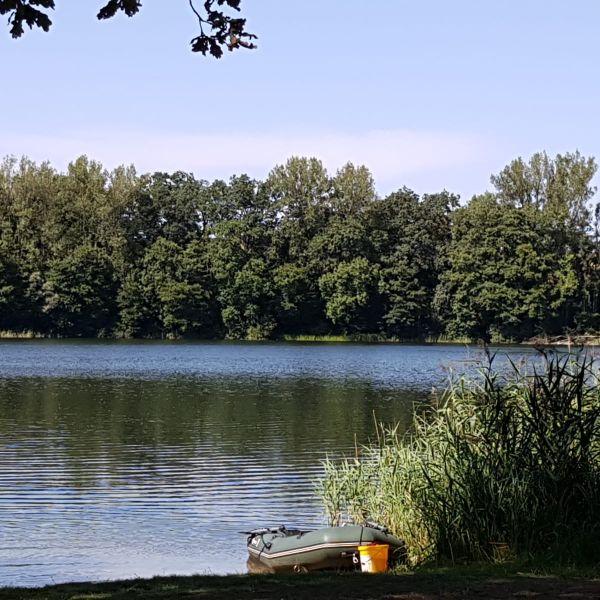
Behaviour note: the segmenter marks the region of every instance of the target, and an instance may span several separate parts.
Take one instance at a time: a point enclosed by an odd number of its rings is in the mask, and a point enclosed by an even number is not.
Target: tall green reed
[[[416,563],[434,558],[448,560],[495,560],[509,556],[583,564],[600,560],[600,388],[592,360],[586,356],[542,354],[543,366],[513,367],[507,376],[494,371],[492,356],[477,380],[454,382],[430,409],[415,413],[412,429],[403,435],[395,428],[379,427],[377,442],[366,447],[353,458],[324,462],[325,474],[318,487],[331,522],[369,518],[386,523],[393,532],[406,540],[411,562]]]

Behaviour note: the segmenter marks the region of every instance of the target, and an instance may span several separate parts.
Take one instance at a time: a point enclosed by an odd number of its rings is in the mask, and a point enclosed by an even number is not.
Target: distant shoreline
[[[211,338],[189,337],[131,337],[115,336],[97,337],[91,336],[83,337],[64,337],[29,331],[22,332],[8,331],[0,331],[0,340],[95,340],[118,341],[174,341],[217,342],[221,341],[232,342],[281,342],[314,343],[352,343],[393,344],[454,345],[487,346],[574,347],[591,347],[600,346],[600,335],[586,334],[567,336],[538,336],[522,341],[515,341],[507,340],[485,343],[481,340],[475,340],[467,338],[451,338],[443,336],[419,338],[402,338],[388,337],[378,334],[322,335],[300,334],[269,338]]]

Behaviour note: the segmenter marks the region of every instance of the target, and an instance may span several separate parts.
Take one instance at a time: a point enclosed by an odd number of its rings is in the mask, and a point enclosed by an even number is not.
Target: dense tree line
[[[138,175],[133,168],[121,167],[109,173],[98,163],[81,156],[62,174],[48,165],[7,158],[0,167],[0,326],[1,330],[61,336],[264,338],[303,334],[375,334],[408,340],[443,335],[489,340],[521,340],[537,334],[600,329],[600,212],[592,206],[595,162],[576,153],[553,158],[538,153],[530,161],[516,160],[491,179],[494,189],[461,206],[457,197],[445,191],[420,197],[406,187],[379,199],[369,169],[348,164],[331,177],[318,159],[293,158],[274,168],[264,182],[241,175],[209,183],[184,172]]]

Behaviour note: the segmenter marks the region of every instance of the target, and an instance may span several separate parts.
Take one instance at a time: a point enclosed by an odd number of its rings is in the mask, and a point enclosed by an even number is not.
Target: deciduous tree
[[[239,12],[241,0],[188,0],[190,7],[198,22],[199,34],[191,40],[192,52],[208,53],[217,58],[222,57],[224,47],[231,51],[240,48],[254,49],[256,36],[246,30],[246,19],[231,15],[222,10],[224,6]],[[55,7],[55,0],[0,0],[0,15],[9,14],[8,20],[12,37],[17,38],[24,34],[24,24],[30,28],[36,27],[48,32],[52,24],[49,14]],[[142,5],[141,0],[110,0],[97,12],[97,18],[101,20],[112,18],[118,13],[125,13],[129,18],[138,13]]]

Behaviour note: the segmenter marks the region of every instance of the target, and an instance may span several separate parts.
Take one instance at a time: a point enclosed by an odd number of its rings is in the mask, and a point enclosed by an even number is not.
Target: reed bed
[[[329,335],[321,335],[299,334],[295,335],[287,334],[282,337],[283,341],[300,342],[338,343],[343,343],[347,342],[354,343],[376,343],[392,341],[399,341],[399,340],[387,337],[381,334],[351,334]]]
[[[43,334],[29,330],[22,331],[2,330],[0,333],[0,339],[39,339],[47,337]]]
[[[295,334],[286,334],[281,337],[282,341],[300,342],[343,343],[341,342],[358,343],[399,343],[412,344],[416,343],[420,344],[424,343],[431,344],[470,344],[474,342],[471,338],[465,337],[427,336],[424,338],[403,338],[376,333],[357,333],[353,334],[327,335]]]
[[[342,461],[325,461],[325,473],[317,488],[332,524],[345,520],[358,522],[368,518],[382,522],[407,542],[408,558],[413,565],[435,559],[454,563],[466,561],[540,560],[575,566],[600,563],[600,389],[596,370],[591,359],[583,355],[543,354],[543,366],[513,366],[508,376],[494,372],[492,357],[478,380],[454,382],[428,409],[415,412],[412,429],[404,434],[396,428],[379,427],[377,441]]]

